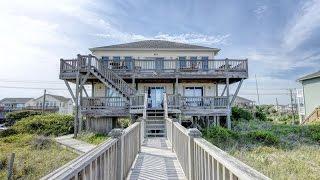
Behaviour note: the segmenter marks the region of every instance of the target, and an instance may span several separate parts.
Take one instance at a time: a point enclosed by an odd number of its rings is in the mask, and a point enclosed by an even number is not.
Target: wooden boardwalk
[[[186,179],[185,175],[176,156],[176,154],[171,151],[171,145],[166,138],[147,138],[143,144],[141,148],[141,153],[138,154],[137,158],[130,171],[127,179],[132,180],[140,179],[141,180],[148,180],[171,179]]]

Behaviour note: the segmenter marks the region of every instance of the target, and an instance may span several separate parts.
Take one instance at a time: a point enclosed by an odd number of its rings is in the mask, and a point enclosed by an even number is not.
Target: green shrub
[[[251,139],[255,141],[257,141],[263,143],[267,145],[275,145],[279,144],[280,141],[279,138],[272,133],[268,131],[259,130],[257,131],[253,131],[248,133],[247,136]]]
[[[22,119],[28,117],[36,115],[40,115],[42,113],[38,111],[24,110],[25,111],[21,111],[11,112],[7,114],[6,115],[5,125],[7,126],[11,126]]]
[[[50,114],[47,114],[43,115],[37,115],[25,118],[18,122],[13,126],[14,130],[15,130],[20,133],[42,134],[43,135],[62,135],[69,134],[73,132],[73,116],[69,115]]]
[[[12,128],[7,129],[2,131],[0,131],[0,138],[10,136],[18,133],[17,132],[17,131]]]
[[[256,108],[255,116],[258,120],[263,121],[267,121],[267,115],[263,108],[262,108],[258,106]]]
[[[233,107],[232,110],[232,120],[235,121],[243,119],[248,120],[254,119],[253,118],[253,117],[250,111],[244,109],[239,107]]]
[[[203,136],[206,138],[211,140],[212,142],[221,143],[235,139],[239,138],[238,137],[238,134],[228,129],[218,126],[213,126],[208,128],[203,131]]]
[[[130,126],[131,124],[131,120],[128,118],[119,118],[118,121],[119,125],[123,128],[126,128]]]

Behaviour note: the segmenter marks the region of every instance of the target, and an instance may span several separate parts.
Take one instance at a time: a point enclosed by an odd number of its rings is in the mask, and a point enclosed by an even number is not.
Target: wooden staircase
[[[151,110],[147,110],[146,128],[146,136],[149,137],[165,137],[165,131],[166,125],[165,127],[164,111],[163,109],[159,109],[155,110],[149,109]]]
[[[86,70],[96,77],[103,83],[107,86],[112,88],[116,90],[120,94],[128,98],[136,93],[136,90],[128,84],[120,77],[110,69],[106,67],[105,66],[102,61],[97,58],[94,56],[88,55],[84,55],[86,56],[78,56],[79,63],[80,67],[80,70]]]
[[[318,120],[320,120],[320,107],[317,107],[312,113],[301,122],[301,124],[304,124]]]

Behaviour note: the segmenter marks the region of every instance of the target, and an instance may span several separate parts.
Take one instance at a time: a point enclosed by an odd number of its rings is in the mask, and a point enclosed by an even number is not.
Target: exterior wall
[[[63,114],[72,114],[73,112],[73,103],[71,99],[70,100],[66,102],[64,101],[60,101],[53,97],[49,95],[46,95],[46,107],[58,107],[58,113]],[[41,107],[42,107],[43,100],[43,96],[40,97],[36,99],[31,100],[26,103],[26,106]]]
[[[207,96],[215,96],[215,86],[217,85],[206,83],[179,83],[178,86],[178,94],[182,95],[183,97],[185,87],[203,87],[204,94],[202,95]],[[143,93],[146,88],[146,87],[155,86],[164,86],[167,94],[174,94],[174,84],[172,83],[139,83],[138,86],[138,91],[141,93]]]
[[[178,93],[182,95],[184,95],[184,91],[185,87],[203,87],[204,92],[204,96],[215,96],[216,92],[215,84],[211,83],[179,83],[178,88]],[[138,83],[138,93],[144,93],[147,88],[147,87],[156,86],[160,86],[160,87],[164,86],[167,94],[174,94],[174,83]],[[105,88],[104,84],[100,83],[98,83],[94,85],[94,96],[97,97],[104,97],[106,96],[105,92]]]
[[[302,82],[304,94],[305,108],[305,113],[306,117],[311,114],[314,110],[315,108],[320,106],[320,76],[319,78],[309,79],[311,80],[306,80]]]
[[[114,126],[116,119],[112,118],[91,118],[86,121],[86,129],[89,131],[97,132],[107,134],[105,133],[109,133],[114,127]]]
[[[211,59],[214,59],[214,52],[212,51],[200,51],[192,50],[194,51],[188,50],[181,50],[177,51],[169,50],[126,50],[122,51],[118,50],[103,50],[99,51],[94,51],[93,54],[94,55],[99,58],[103,56],[110,56],[108,57],[116,56],[120,56],[123,60],[125,56],[131,56],[134,58],[138,59],[142,59],[146,57],[163,57],[166,59],[174,59],[180,56],[187,56],[187,58],[193,56],[197,56],[200,60],[200,57],[204,56],[208,56],[210,60]]]
[[[93,88],[94,90],[94,97],[105,97],[106,95],[106,86],[102,83],[95,83]]]

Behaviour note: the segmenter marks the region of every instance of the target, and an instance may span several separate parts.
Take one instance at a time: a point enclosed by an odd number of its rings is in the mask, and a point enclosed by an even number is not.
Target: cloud
[[[203,34],[199,33],[191,33],[177,34],[159,33],[157,35],[151,36],[144,36],[144,35],[128,33],[119,31],[115,28],[108,27],[108,33],[100,34],[93,34],[96,36],[100,37],[107,38],[123,42],[127,42],[141,40],[154,39],[161,40],[165,40],[178,42],[187,43],[197,44],[210,45],[224,45],[228,44],[228,39],[230,36],[230,34],[213,36]]]
[[[305,41],[308,40],[313,33],[318,32],[315,30],[318,30],[320,26],[320,0],[309,0],[304,3],[301,8],[288,26],[286,31],[284,33],[282,47],[288,51],[292,51]]]
[[[258,19],[260,19],[264,13],[265,13],[268,8],[268,6],[264,5],[260,5],[262,6],[259,6],[253,11],[256,15]]]

